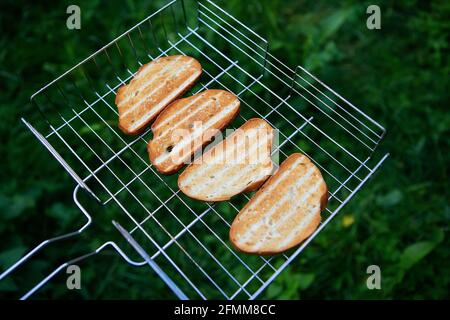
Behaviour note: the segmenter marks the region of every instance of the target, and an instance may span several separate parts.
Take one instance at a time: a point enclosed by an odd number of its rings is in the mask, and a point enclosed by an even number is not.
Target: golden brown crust
[[[319,170],[306,156],[297,153],[288,157],[280,166],[276,173],[264,183],[262,187],[243,208],[236,217],[231,226],[229,234],[230,241],[235,248],[241,252],[250,254],[265,255],[276,254],[297,246],[314,232],[320,223],[321,218],[320,213],[326,207],[328,195],[327,187]]]
[[[160,114],[152,125],[153,139],[149,141],[147,148],[151,162],[160,173],[167,174],[171,174],[177,172],[186,162],[190,160],[193,154],[199,150],[205,145],[218,133],[235,118],[239,111],[240,105],[239,99],[231,93],[223,90],[209,89],[190,97],[177,100],[170,105]]]
[[[200,63],[192,57],[178,55],[174,56],[162,57],[140,67],[134,77],[129,84],[120,87],[117,92],[115,100],[119,113],[119,127],[125,134],[134,135],[141,133],[150,122],[169,104],[190,89],[201,75],[202,69]]]
[[[326,207],[328,203],[329,192],[328,191],[328,187],[325,183],[325,190],[321,198],[320,204],[321,206],[321,211],[325,210]]]

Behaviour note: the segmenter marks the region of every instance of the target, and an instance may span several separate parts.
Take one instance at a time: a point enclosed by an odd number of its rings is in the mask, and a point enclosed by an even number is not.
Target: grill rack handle
[[[74,237],[82,233],[92,222],[91,216],[83,209],[82,212],[86,218],[85,224],[77,230],[61,235],[44,240],[0,274],[0,282],[4,279],[19,267],[44,248],[53,243],[70,238]],[[99,202],[98,197],[93,193],[85,183],[75,172],[70,166],[42,134],[29,123],[25,118],[21,118],[22,123],[27,127],[36,138],[51,154],[78,184],[74,191],[73,196],[75,202],[77,203],[76,194],[81,186],[86,191]]]
[[[143,266],[147,264],[147,261],[137,262],[129,258],[120,248],[116,243],[112,241],[108,241],[103,244],[93,251],[84,255],[78,257],[65,262],[58,267],[54,269],[50,274],[43,279],[25,294],[19,300],[25,300],[27,299],[47,283],[56,275],[70,265],[71,265],[86,259],[86,258],[94,256],[106,249],[107,247],[111,247],[127,262],[131,265],[136,266]]]
[[[80,203],[77,196],[79,191],[83,186],[78,185],[74,188],[73,195],[73,199],[75,203],[86,218],[86,222],[82,227],[75,231],[51,238],[45,240],[36,246],[25,255],[0,274],[0,281],[2,281],[27,261],[31,259],[35,254],[39,252],[50,244],[56,242],[74,237],[80,234],[92,224],[92,219],[90,215]],[[56,268],[43,279],[20,298],[20,300],[26,300],[49,281],[56,275],[70,265],[74,264],[99,253],[109,247],[112,247],[128,264],[135,266],[143,266],[148,263],[145,261],[135,261],[129,258],[114,241],[108,241],[103,244],[93,251],[73,259],[67,261]]]
[[[70,238],[74,237],[80,234],[92,223],[92,219],[90,215],[86,211],[82,211],[87,220],[83,226],[77,230],[72,232],[67,233],[62,235],[50,238],[43,241],[32,249],[29,252],[0,274],[0,282],[4,279],[20,266],[27,261],[38,252],[49,245],[49,244]],[[79,185],[75,188],[73,197],[75,202],[79,202],[76,198],[76,194],[80,187]]]

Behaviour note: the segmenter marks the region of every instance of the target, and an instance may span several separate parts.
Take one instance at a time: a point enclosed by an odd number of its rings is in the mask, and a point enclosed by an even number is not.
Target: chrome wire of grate
[[[302,67],[292,70],[270,53],[268,42],[211,1],[173,0],[86,59],[38,91],[32,98],[45,120],[33,125],[24,120],[28,127],[77,182],[73,199],[89,220],[81,230],[62,237],[70,237],[83,231],[91,223],[90,215],[77,198],[79,188],[85,189],[115,220],[119,220],[148,255],[167,275],[186,297],[195,299],[222,298],[229,299],[256,298],[274,279],[302,251],[369,179],[388,156],[375,151],[384,134],[384,128]],[[146,145],[152,136],[149,129],[137,136],[125,136],[117,127],[118,112],[114,102],[117,89],[128,82],[142,65],[156,58],[175,54],[191,55],[201,62],[203,69],[202,79],[191,90],[188,95],[210,88],[224,89],[236,94],[241,102],[241,111],[230,127],[237,128],[250,118],[261,117],[277,129],[279,141],[272,153],[276,162],[280,162],[293,152],[301,152],[308,156],[321,170],[329,188],[329,203],[323,215],[321,224],[314,234],[297,248],[280,255],[269,257],[249,256],[235,251],[228,240],[228,229],[235,215],[250,198],[248,194],[239,195],[227,202],[215,203],[204,203],[187,198],[178,190],[176,182],[177,175],[165,176],[158,173],[147,160]],[[114,242],[106,242],[93,253],[99,253],[104,247],[111,246],[130,264],[143,266],[145,262],[135,262],[128,258]],[[48,243],[40,245],[1,275],[0,280]],[[23,297],[29,297],[61,270],[61,265]]]

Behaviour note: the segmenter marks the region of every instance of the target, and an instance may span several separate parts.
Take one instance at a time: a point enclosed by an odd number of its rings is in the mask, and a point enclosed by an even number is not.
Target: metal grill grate
[[[268,52],[268,42],[211,1],[173,0],[101,49],[37,92],[32,98],[45,120],[32,125],[24,120],[26,125],[72,176],[78,182],[74,192],[74,200],[88,219],[84,227],[73,233],[44,242],[0,276],[0,280],[48,243],[80,233],[91,223],[91,217],[78,199],[78,191],[82,188],[88,191],[111,217],[120,221],[150,257],[162,270],[177,287],[189,298],[222,298],[229,299],[256,298],[273,280],[309,243],[356,193],[388,156],[374,152],[385,132],[384,128],[300,66],[292,70]],[[162,176],[148,163],[146,145],[151,136],[149,129],[140,135],[132,137],[123,135],[117,127],[118,114],[114,101],[117,89],[130,80],[141,65],[159,57],[174,54],[191,55],[201,62],[203,69],[202,79],[187,95],[193,94],[208,88],[225,89],[237,95],[241,102],[241,111],[230,127],[236,128],[252,117],[261,117],[278,129],[279,144],[273,151],[273,157],[282,161],[293,152],[303,152],[320,168],[329,188],[329,203],[322,215],[322,222],[317,231],[299,247],[283,254],[271,257],[250,256],[234,251],[228,240],[228,230],[233,218],[250,198],[248,194],[238,195],[230,201],[212,204],[191,200],[177,189],[176,176]],[[137,266],[147,264],[129,259],[114,242],[107,242],[89,256],[111,246],[129,263]],[[64,264],[51,273],[22,298],[27,298],[63,268]]]

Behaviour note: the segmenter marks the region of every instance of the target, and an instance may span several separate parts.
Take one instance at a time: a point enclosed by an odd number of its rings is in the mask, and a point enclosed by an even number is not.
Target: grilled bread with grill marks
[[[151,122],[164,108],[190,88],[200,76],[202,72],[202,68],[199,62],[193,58],[187,56],[178,55],[159,58],[141,67],[129,84],[119,88],[116,97],[115,102],[118,107],[119,115],[119,128],[126,134],[134,135],[143,131],[147,124]]]
[[[295,153],[290,156],[282,163],[277,171],[250,200],[239,213],[231,225],[230,234],[230,240],[234,247],[242,252],[262,255],[279,253],[289,249],[299,244],[314,232],[321,220],[320,212],[326,207],[328,196],[327,187],[319,170],[307,157],[299,153]]]
[[[249,120],[222,141],[213,147],[187,167],[183,173],[179,176],[178,185],[182,192],[194,199],[206,201],[224,201],[241,192],[255,190],[265,181],[272,172],[273,168],[271,157],[271,152],[273,136],[273,128],[264,120],[255,118]]]
[[[166,174],[170,174],[179,170],[185,163],[189,162],[195,152],[199,150],[217,134],[229,123],[230,123],[239,112],[240,102],[236,96],[226,90],[206,90],[193,96],[175,101],[162,112],[152,126],[153,135],[153,139],[149,141],[147,148],[151,162],[159,172]]]

